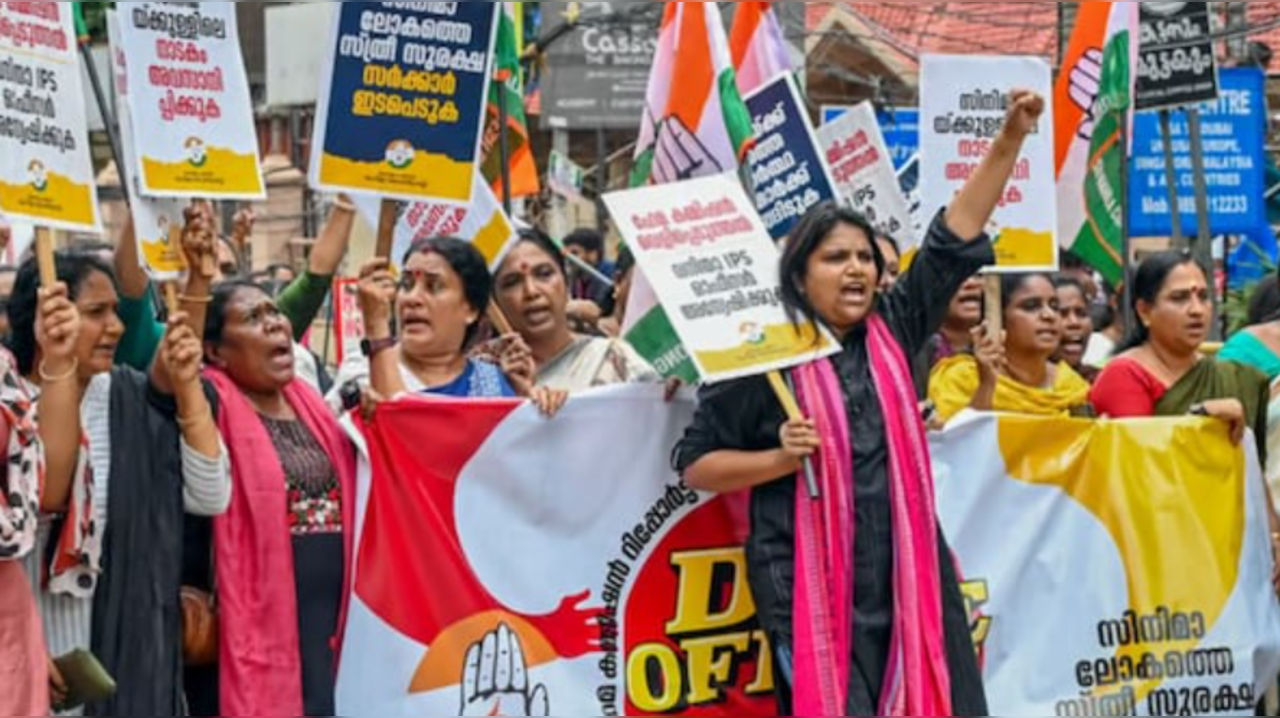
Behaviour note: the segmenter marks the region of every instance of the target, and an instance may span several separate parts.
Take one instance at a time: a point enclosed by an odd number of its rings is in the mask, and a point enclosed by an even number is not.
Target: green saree
[[[1266,465],[1267,456],[1268,408],[1270,401],[1270,386],[1265,376],[1256,369],[1235,363],[1221,363],[1206,359],[1197,364],[1186,376],[1169,389],[1163,398],[1156,404],[1156,416],[1169,417],[1185,416],[1197,405],[1209,401],[1223,399],[1238,399],[1243,403],[1248,426],[1254,433],[1261,461]]]

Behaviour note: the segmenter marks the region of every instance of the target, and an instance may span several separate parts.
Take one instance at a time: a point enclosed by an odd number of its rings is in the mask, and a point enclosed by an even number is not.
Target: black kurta
[[[843,387],[850,428],[855,484],[854,631],[850,673],[848,715],[877,715],[892,635],[893,603],[893,553],[886,432],[868,359],[865,328],[858,328],[845,339],[844,351],[833,359]],[[752,529],[747,548],[749,574],[762,626],[772,640],[779,666],[780,711],[789,714],[789,676],[791,662],[796,480],[792,475],[754,489],[752,496]],[[995,262],[991,244],[986,238],[967,244],[947,230],[939,216],[914,264],[891,291],[881,298],[877,310],[908,357],[917,356],[941,326],[952,298],[961,285],[983,266]],[[759,377],[703,388],[694,422],[675,452],[676,469],[682,472],[708,454],[721,450],[766,451],[780,447],[779,430],[787,418],[765,379]],[[954,715],[984,715],[988,712],[982,682],[951,554],[940,532],[945,640],[952,685]]]

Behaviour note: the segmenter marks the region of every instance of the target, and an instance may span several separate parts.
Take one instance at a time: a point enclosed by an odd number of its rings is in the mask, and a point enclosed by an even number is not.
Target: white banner
[[[1003,128],[1012,90],[1029,89],[1043,96],[1047,105],[1039,129],[1028,138],[988,230],[996,245],[997,272],[1056,271],[1058,265],[1056,179],[1051,70],[1043,59],[1034,57],[999,57],[926,55],[921,62],[921,194],[928,213],[948,205],[980,165]]]
[[[932,440],[940,516],[965,581],[963,590],[972,611],[992,715],[1083,716],[1126,715],[1250,715],[1280,668],[1280,609],[1271,583],[1272,559],[1263,485],[1251,437],[1243,450],[1228,443],[1224,429],[1208,421],[1096,422],[968,415]]]
[[[839,192],[852,209],[866,217],[876,230],[894,239],[904,253],[916,246],[922,237],[916,233],[910,207],[903,194],[872,103],[865,102],[850,109],[838,119],[819,128],[817,138],[824,153]]]

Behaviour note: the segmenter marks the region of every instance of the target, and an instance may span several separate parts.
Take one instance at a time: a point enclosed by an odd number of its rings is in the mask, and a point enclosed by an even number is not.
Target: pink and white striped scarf
[[[951,692],[943,629],[941,570],[933,481],[925,429],[919,414],[906,358],[882,318],[873,315],[868,321],[868,356],[886,427],[894,551],[894,613],[891,645],[879,716],[951,716]],[[793,608],[794,650],[794,715],[846,715],[853,631],[854,481],[849,426],[840,380],[830,360],[822,360],[795,370],[797,397],[804,413],[815,421],[823,444],[813,463],[823,496],[816,502],[810,498],[804,478],[797,482],[796,519],[796,583]]]

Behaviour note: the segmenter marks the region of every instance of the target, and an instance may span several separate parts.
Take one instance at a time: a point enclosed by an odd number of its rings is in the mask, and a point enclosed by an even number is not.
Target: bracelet
[[[203,305],[211,304],[213,300],[212,296],[208,295],[201,297],[192,297],[184,294],[179,297],[180,303],[185,303]]]
[[[345,201],[336,201],[333,205],[334,209],[350,213],[354,213],[358,210],[353,203]]]
[[[45,363],[43,360],[39,363],[38,373],[42,382],[47,384],[63,382],[71,379],[78,374],[79,364],[78,358],[73,360],[71,367],[65,374],[57,376],[51,376],[46,372]]]

